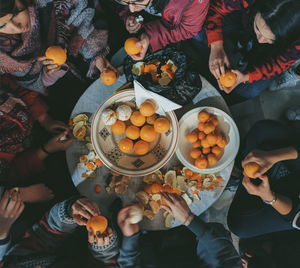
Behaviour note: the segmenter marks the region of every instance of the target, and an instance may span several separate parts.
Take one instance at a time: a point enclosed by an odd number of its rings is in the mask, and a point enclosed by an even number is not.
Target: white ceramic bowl
[[[178,142],[178,121],[174,112],[168,112],[166,115],[171,124],[170,130],[164,134],[158,135],[156,140],[150,143],[150,151],[146,154],[141,156],[133,153],[127,154],[120,151],[118,147],[118,142],[126,135],[114,135],[111,131],[111,127],[105,125],[101,117],[102,112],[113,105],[122,104],[127,104],[135,107],[135,94],[133,89],[122,91],[113,95],[101,104],[94,115],[91,128],[91,138],[94,149],[104,164],[106,166],[113,171],[128,176],[144,176],[154,172],[163,167],[170,159],[175,152]]]
[[[235,158],[238,152],[240,143],[240,139],[238,130],[236,125],[232,118],[227,114],[221,110],[213,107],[198,107],[188,112],[183,115],[179,122],[179,142],[178,147],[176,151],[176,155],[183,165],[195,172],[207,174],[213,174],[219,172],[228,166]],[[190,153],[192,149],[192,145],[186,140],[186,135],[191,132],[197,127],[199,122],[198,117],[198,113],[203,110],[205,110],[211,114],[215,115],[219,122],[219,128],[225,135],[229,144],[224,148],[224,152],[222,156],[214,167],[203,169],[199,169],[194,166],[194,159],[190,158]]]

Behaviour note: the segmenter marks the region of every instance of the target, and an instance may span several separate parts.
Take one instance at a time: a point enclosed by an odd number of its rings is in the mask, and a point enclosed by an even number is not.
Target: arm
[[[279,74],[290,68],[293,63],[299,59],[300,59],[300,41],[296,41],[298,42],[294,43],[292,48],[288,49],[285,53],[270,60],[264,64],[260,66],[255,67],[253,71],[249,73],[249,82],[253,82],[261,79],[266,80],[277,74]]]
[[[213,43],[219,41],[223,41],[223,38],[222,29],[224,17],[228,14],[234,11],[244,9],[248,7],[250,1],[248,0],[212,0],[210,6],[208,13],[206,24],[206,30],[208,41],[209,46]]]
[[[188,39],[198,34],[198,32],[202,29],[208,10],[209,0],[202,3],[199,1],[194,1],[184,12],[181,19],[179,23],[173,27],[167,28],[169,27],[165,26],[161,19],[158,19],[148,23],[144,24],[144,29],[149,38],[152,53],[166,46],[171,43],[176,43],[180,41]],[[172,13],[172,10],[169,12]]]

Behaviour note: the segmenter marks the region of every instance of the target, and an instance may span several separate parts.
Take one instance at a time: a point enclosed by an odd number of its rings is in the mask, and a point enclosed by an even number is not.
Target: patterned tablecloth
[[[80,155],[87,153],[87,149],[82,141],[75,141],[67,151],[67,161],[73,182],[81,194],[90,198],[98,202],[100,208],[103,215],[108,215],[110,204],[119,196],[115,194],[108,194],[105,189],[106,181],[110,171],[104,166],[98,168],[96,178],[90,178],[86,179],[81,176],[83,171],[77,167]],[[91,123],[92,116],[102,102],[112,95],[114,91],[122,86],[125,82],[125,77],[121,76],[117,82],[111,86],[106,86],[98,79],[88,88],[78,101],[73,110],[71,117],[81,113],[86,113],[89,117]],[[198,106],[212,106],[220,109],[230,114],[229,110],[225,102],[217,90],[202,77],[201,77],[203,85],[202,89],[198,95],[194,98],[192,103],[177,111],[176,112],[178,119],[186,112]],[[232,163],[220,173],[224,180],[221,187],[214,191],[202,191],[200,194],[201,201],[192,203],[190,207],[194,214],[199,215],[208,209],[220,196],[229,179],[234,164]],[[119,195],[125,205],[136,201],[135,197],[135,193],[143,188],[143,183],[141,177],[132,177],[129,184],[128,193]],[[157,215],[153,221],[144,218],[140,225],[141,229],[150,230],[160,230],[165,229],[163,215],[163,209]],[[163,169],[167,170],[179,163],[175,154],[169,162]],[[94,189],[96,184],[101,185],[102,191],[97,194]],[[173,227],[177,226],[181,223],[175,221]]]

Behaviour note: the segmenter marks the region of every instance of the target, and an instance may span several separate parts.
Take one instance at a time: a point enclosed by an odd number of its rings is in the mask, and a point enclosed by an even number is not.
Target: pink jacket
[[[149,37],[150,41],[150,47],[153,53],[154,52],[166,46],[171,43],[175,43],[184,40],[189,39],[196,35],[201,30],[206,18],[209,6],[209,0],[169,0],[169,1],[162,11],[162,17],[156,19],[143,25],[145,31]],[[120,15],[126,22],[126,18],[131,14],[127,5],[120,13]]]

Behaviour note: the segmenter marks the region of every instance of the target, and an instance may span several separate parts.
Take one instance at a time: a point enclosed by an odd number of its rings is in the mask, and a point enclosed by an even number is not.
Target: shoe
[[[285,114],[286,114],[286,117],[289,121],[293,121],[300,120],[300,106],[293,106],[291,107],[287,110]]]
[[[272,91],[276,91],[287,88],[292,87],[299,86],[300,88],[300,79],[299,68],[300,64],[298,61],[297,64],[292,66],[292,67],[275,78],[271,85],[270,86],[269,90]]]

